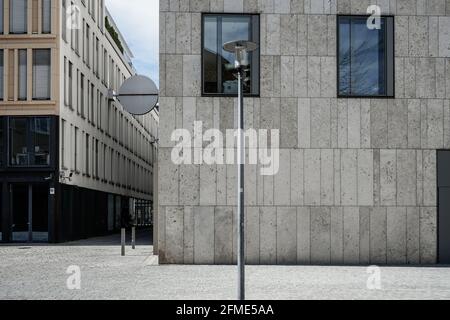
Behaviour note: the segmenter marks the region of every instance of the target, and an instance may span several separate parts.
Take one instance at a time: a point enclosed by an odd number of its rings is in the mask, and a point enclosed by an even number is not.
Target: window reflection
[[[4,134],[3,130],[4,130],[3,126],[4,126],[3,122],[3,118],[1,116],[0,118],[0,168],[4,166],[4,162],[3,164],[4,158],[3,159],[4,155]]]
[[[50,93],[51,71],[51,49],[34,49],[33,52],[33,100],[50,100]]]
[[[251,40],[251,21],[250,17],[241,17],[237,18],[233,17],[222,17],[222,38],[221,42],[224,43],[237,40]],[[221,45],[222,66],[221,64],[223,77],[222,82],[222,92],[225,94],[236,94],[238,90],[238,81],[235,74],[234,67],[234,54],[230,52],[225,51]],[[250,81],[250,77],[247,77],[244,83],[244,92],[249,94],[251,90]],[[247,72],[249,72],[250,66]]]
[[[32,161],[31,165],[40,166],[46,166],[50,165],[50,118],[34,118],[31,122],[31,133],[33,150],[33,154]]]
[[[9,122],[9,133],[10,141],[9,145],[10,163],[11,166],[50,166],[50,119],[45,117],[39,117],[37,118],[11,118]]]
[[[3,49],[0,49],[0,100],[1,102],[4,98],[4,53]],[[1,2],[0,4],[1,6]]]
[[[9,32],[12,34],[25,34],[27,31],[27,26],[28,0],[10,0],[9,4],[10,8],[10,28]]]
[[[259,43],[259,16],[255,15],[205,15],[203,22],[204,29],[203,40],[203,92],[206,94],[216,94],[233,95],[237,94],[238,88],[238,82],[234,70],[234,55],[228,52],[223,49],[223,44],[230,41],[241,40],[247,40]],[[249,59],[250,64],[247,70],[247,76],[244,80],[244,93],[255,95],[259,94],[259,54],[258,50],[250,54]]]
[[[388,80],[387,67],[393,68],[393,53],[388,49],[394,46],[386,46],[388,39],[393,39],[387,35],[393,32],[388,26],[387,20],[392,18],[381,18],[381,29],[369,29],[367,26],[367,17],[339,17],[339,94],[353,96],[389,96],[393,94],[393,88],[389,87],[393,80]],[[392,22],[388,24],[392,27]]]
[[[213,93],[217,92],[218,75],[217,68],[218,63],[217,36],[217,17],[205,17],[204,24],[204,44],[203,57],[204,79],[204,91],[208,93]]]
[[[10,119],[10,145],[11,165],[16,166],[25,166],[29,164],[28,150],[28,146],[26,136],[26,119]]]

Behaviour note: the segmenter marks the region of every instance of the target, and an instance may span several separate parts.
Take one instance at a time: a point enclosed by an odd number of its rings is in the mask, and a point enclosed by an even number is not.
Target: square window
[[[239,40],[245,40],[254,42],[259,45],[260,32],[259,21],[259,15],[233,14],[203,14],[202,20],[202,95],[208,95],[233,96],[237,95],[238,87],[238,81],[235,74],[234,67],[234,54],[227,52],[223,49],[223,45],[227,42]],[[259,96],[260,53],[259,49],[249,54],[249,66],[246,71],[247,73],[244,84],[244,93],[248,96]]]
[[[29,117],[25,118],[19,117],[12,117],[9,121],[9,141],[8,152],[10,159],[9,163],[11,167],[46,167],[50,166],[51,162],[50,148],[51,144],[51,119],[48,117]]]
[[[368,26],[368,16],[338,16],[338,97],[394,97],[394,17],[381,17],[379,29],[370,29]]]

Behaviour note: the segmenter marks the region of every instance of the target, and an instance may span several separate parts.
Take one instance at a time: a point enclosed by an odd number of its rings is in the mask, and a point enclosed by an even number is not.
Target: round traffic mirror
[[[120,103],[127,112],[134,115],[143,115],[152,111],[156,106],[158,102],[158,89],[155,83],[150,78],[140,75],[136,75],[125,80],[118,93],[117,98]]]

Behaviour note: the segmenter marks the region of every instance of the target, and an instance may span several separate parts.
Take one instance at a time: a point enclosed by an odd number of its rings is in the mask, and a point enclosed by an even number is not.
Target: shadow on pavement
[[[117,233],[112,235],[87,239],[60,244],[63,246],[117,246],[121,244],[121,233]],[[146,228],[144,229],[136,229],[136,246],[149,246],[153,245],[153,228]],[[131,244],[131,229],[126,229],[126,244],[129,245]]]
[[[60,247],[81,246],[121,246],[121,236],[120,232],[114,234],[86,239],[63,243],[57,244],[35,243],[22,243],[0,244],[0,246],[10,246],[17,247],[25,249],[32,247],[45,247],[50,246],[55,247],[62,246]],[[153,227],[148,228],[138,229],[136,231],[136,246],[153,246]],[[127,246],[131,245],[131,228],[126,230],[126,244]]]

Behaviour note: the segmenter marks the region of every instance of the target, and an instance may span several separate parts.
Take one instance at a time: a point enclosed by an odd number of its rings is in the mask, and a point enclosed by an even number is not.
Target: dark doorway
[[[2,195],[3,189],[1,184],[0,191],[1,189],[0,194],[0,242],[4,241],[3,240],[3,218],[4,220],[3,213],[3,193]],[[0,134],[0,138],[1,140],[1,136]],[[0,150],[0,154],[1,154],[1,150]],[[0,125],[1,128],[1,123]],[[1,141],[0,143],[1,145]],[[1,122],[1,119],[0,121]],[[1,149],[1,146],[0,148]],[[0,156],[1,158],[1,155]]]
[[[43,184],[10,184],[11,198],[12,235],[12,242],[48,242],[48,186]]]
[[[30,228],[29,222],[28,199],[28,185],[24,184],[12,184],[11,187],[11,201],[12,223],[12,241],[17,242],[27,242],[31,241]]]
[[[49,190],[48,186],[44,185],[33,185],[32,192],[32,232],[33,242],[48,242],[48,198]]]
[[[438,233],[439,235],[438,243],[439,247],[439,263],[444,264],[450,264],[450,151],[438,151],[438,171],[439,215]]]

